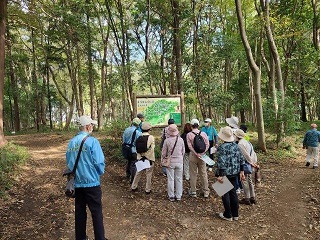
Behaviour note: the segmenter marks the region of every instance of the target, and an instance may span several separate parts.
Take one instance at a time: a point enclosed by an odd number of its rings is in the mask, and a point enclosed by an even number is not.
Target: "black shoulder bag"
[[[72,171],[68,170],[63,174],[63,176],[67,176],[67,182],[65,190],[65,195],[70,198],[74,198],[75,196],[75,184],[76,170],[79,160],[83,145],[85,141],[89,136],[88,134],[86,137],[84,137],[80,145],[80,146],[75,162],[74,166]]]

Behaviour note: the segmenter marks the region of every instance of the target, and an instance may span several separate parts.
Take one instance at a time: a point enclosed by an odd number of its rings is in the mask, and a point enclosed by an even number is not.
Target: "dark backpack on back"
[[[136,149],[137,153],[143,153],[147,152],[149,148],[148,148],[147,144],[149,135],[142,135],[138,137],[135,144],[136,145]]]
[[[193,142],[193,146],[196,153],[204,153],[206,149],[206,145],[204,140],[202,136],[201,135],[201,130],[198,134],[194,132],[191,133],[195,134],[195,136]]]

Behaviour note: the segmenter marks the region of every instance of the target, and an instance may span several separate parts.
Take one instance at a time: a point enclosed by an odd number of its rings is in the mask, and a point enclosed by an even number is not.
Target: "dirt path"
[[[145,195],[143,191],[144,180],[141,184],[141,192],[131,193],[129,184],[124,178],[124,172],[123,163],[112,161],[106,154],[107,162],[107,172],[102,178],[104,218],[107,238],[113,240],[136,239],[265,239],[320,239],[319,206],[320,193],[319,188],[319,171],[303,168],[303,160],[280,163],[267,162],[263,166],[263,187],[256,189],[258,202],[255,206],[240,206],[240,220],[236,222],[227,222],[219,219],[216,214],[223,209],[221,199],[212,192],[209,199],[199,197],[195,199],[187,197],[186,190],[181,202],[169,202],[166,197],[166,180],[160,172],[160,166],[156,169],[153,180],[153,194]],[[32,155],[32,159],[24,166],[17,177],[16,181],[7,198],[0,201],[0,239],[74,239],[74,215],[73,200],[66,199],[63,195],[64,179],[60,176],[66,166],[64,156],[67,143],[71,136],[55,134],[33,134],[35,135],[15,136],[8,138],[16,143],[27,147]],[[93,237],[91,219],[88,219],[88,236]],[[213,173],[209,172],[210,183],[214,180]],[[184,182],[184,189],[188,190],[188,182]]]

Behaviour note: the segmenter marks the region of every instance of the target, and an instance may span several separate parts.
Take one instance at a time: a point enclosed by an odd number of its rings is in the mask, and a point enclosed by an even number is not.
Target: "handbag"
[[[170,167],[171,161],[171,157],[176,146],[178,138],[178,135],[176,139],[176,140],[170,155],[165,157],[161,159],[161,165],[164,167]]]
[[[245,174],[252,174],[252,165],[248,162],[246,161],[243,167],[244,173]]]
[[[65,195],[70,198],[75,198],[75,184],[76,170],[79,160],[83,145],[85,141],[89,136],[88,135],[84,137],[82,141],[78,152],[74,166],[72,171],[69,170],[69,169],[64,172],[63,176],[67,176],[67,183],[65,189]]]

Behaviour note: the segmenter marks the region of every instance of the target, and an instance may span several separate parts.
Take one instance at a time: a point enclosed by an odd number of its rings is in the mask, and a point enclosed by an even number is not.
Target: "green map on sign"
[[[175,101],[168,101],[164,99],[160,99],[162,100],[157,101],[151,105],[146,108],[144,113],[145,115],[146,120],[153,126],[154,125],[166,124],[166,116],[171,114],[170,113],[176,112],[175,111],[176,107],[179,106],[179,103]]]

